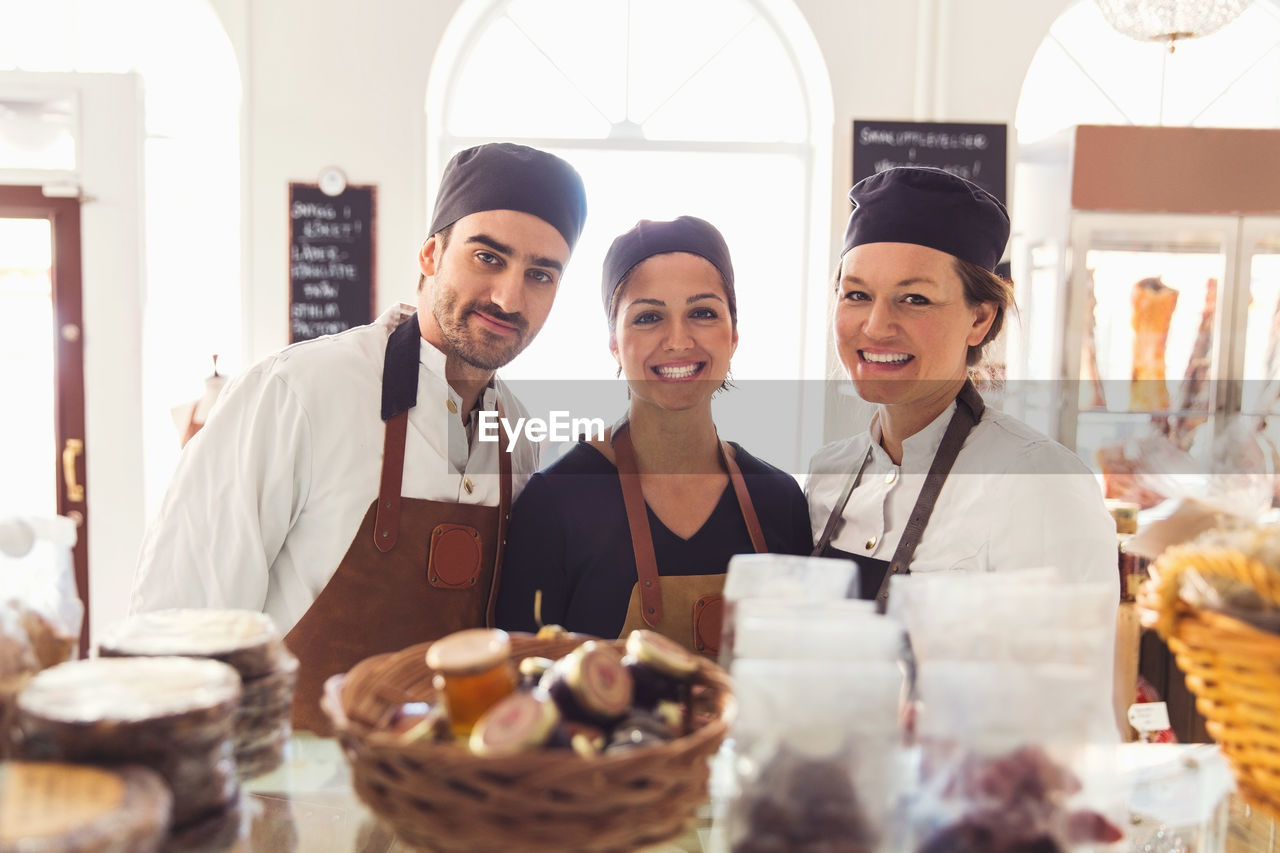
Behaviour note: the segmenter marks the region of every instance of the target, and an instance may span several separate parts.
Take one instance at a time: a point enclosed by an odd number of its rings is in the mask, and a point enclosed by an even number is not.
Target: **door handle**
[[[74,502],[83,502],[85,498],[85,490],[83,485],[78,482],[76,466],[77,458],[82,455],[84,448],[83,440],[75,438],[66,439],[62,453],[62,460],[64,480],[66,488],[68,500]]]

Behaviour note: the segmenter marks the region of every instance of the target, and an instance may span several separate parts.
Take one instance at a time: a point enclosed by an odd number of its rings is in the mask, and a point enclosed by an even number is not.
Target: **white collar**
[[[954,399],[935,419],[917,432],[902,441],[902,467],[913,472],[925,473],[929,471],[952,415],[956,412],[957,403]],[[877,412],[872,421],[869,431],[872,452],[881,463],[894,464],[881,445],[882,433]]]
[[[461,400],[460,396],[448,383],[445,371],[446,354],[430,342],[423,338],[420,347],[420,364],[447,386],[449,396],[457,401]],[[497,389],[498,379],[495,373],[481,395],[479,407],[483,410],[496,410]]]

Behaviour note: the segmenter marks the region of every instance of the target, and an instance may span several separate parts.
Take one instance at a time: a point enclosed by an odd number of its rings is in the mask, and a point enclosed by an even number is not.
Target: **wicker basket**
[[[1252,805],[1280,820],[1280,635],[1268,633],[1226,615],[1190,606],[1178,597],[1182,573],[1194,568],[1203,576],[1221,576],[1250,585],[1269,605],[1280,608],[1280,572],[1234,550],[1222,549],[1204,550],[1187,545],[1170,548],[1162,554],[1153,567],[1158,580],[1145,585],[1138,603],[1154,617],[1154,627],[1174,653],[1209,732],[1230,764],[1241,796]]]
[[[478,757],[455,743],[402,744],[384,728],[395,709],[405,702],[433,700],[432,672],[425,664],[426,643],[364,660],[345,675],[329,679],[323,704],[352,767],[354,788],[363,801],[393,829],[402,842],[425,850],[457,853],[527,851],[627,851],[684,834],[708,795],[709,761],[724,739],[735,708],[727,675],[712,662],[700,658],[693,705],[694,731],[668,743],[590,759],[558,749],[504,757]],[[548,639],[512,635],[512,659],[533,656],[559,658],[588,638],[579,636]]]

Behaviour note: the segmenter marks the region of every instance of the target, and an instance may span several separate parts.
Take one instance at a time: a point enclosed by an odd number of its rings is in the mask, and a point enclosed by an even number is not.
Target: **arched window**
[[[240,79],[235,56],[226,33],[207,0],[0,0],[0,72],[138,72],[144,87],[145,296],[143,306],[142,381],[147,513],[149,517],[166,486],[179,446],[169,407],[201,395],[201,379],[211,371],[210,355],[217,353],[224,371],[237,371],[242,353],[240,217]],[[0,144],[0,170],[10,167],[5,155],[18,156]],[[111,330],[90,330],[90,334],[110,334]]]
[[[1160,356],[1167,359],[1171,384],[1193,374],[1211,338],[1200,333],[1206,317],[1220,321],[1224,339],[1246,337],[1250,346],[1234,365],[1227,348],[1213,344],[1214,371],[1224,377],[1244,362],[1245,373],[1263,363],[1261,347],[1279,292],[1273,227],[1224,225],[1220,218],[1158,214],[1070,213],[1070,127],[1087,124],[1280,129],[1280,1],[1256,0],[1232,22],[1207,36],[1179,39],[1172,50],[1166,42],[1139,42],[1112,29],[1094,0],[1076,0],[1054,22],[1031,62],[1022,89],[1016,117],[1019,154],[1014,203],[1013,270],[1018,289],[1019,323],[1010,330],[1011,378],[1099,377],[1124,380],[1133,374],[1134,282],[1155,279],[1177,292],[1178,316],[1172,320]],[[1125,408],[1113,392],[1087,383],[1058,417],[1055,388],[1027,382],[1025,419],[1094,458],[1089,448],[1112,447],[1135,433],[1124,433],[1109,408]],[[1225,307],[1237,304],[1249,292],[1247,330]],[[1137,411],[1123,429],[1145,427],[1151,412]],[[1087,337],[1082,345],[1074,335],[1077,324]],[[1228,274],[1239,258],[1244,272]],[[1242,164],[1261,171],[1273,164]],[[1169,174],[1169,182],[1177,187],[1180,175]]]
[[[664,219],[683,214],[702,216],[722,230],[734,256],[741,341],[732,366],[740,385],[757,380],[788,380],[786,394],[800,394],[800,377],[821,377],[824,356],[828,228],[832,106],[829,81],[811,32],[791,3],[756,0],[469,0],[451,23],[434,64],[428,98],[428,179],[433,191],[447,158],[461,148],[496,139],[517,141],[561,154],[581,171],[588,189],[589,219],[547,324],[530,348],[502,373],[516,379],[583,379],[613,377],[616,367],[608,351],[599,280],[601,263],[610,241],[640,219]],[[789,465],[798,451],[787,450],[777,464]],[[717,401],[717,406],[732,405],[732,393]]]
[[[1080,124],[1116,124],[1239,127],[1280,127],[1280,5],[1273,0],[1257,0],[1233,22],[1207,37],[1178,41],[1173,52],[1163,43],[1141,43],[1119,33],[1107,23],[1094,0],[1078,0],[1057,19],[1035,55],[1024,82],[1016,119],[1019,143],[1025,145],[1047,137],[1064,128]]]

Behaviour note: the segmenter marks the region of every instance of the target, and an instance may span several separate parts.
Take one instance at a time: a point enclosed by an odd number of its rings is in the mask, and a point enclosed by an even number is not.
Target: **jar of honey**
[[[510,661],[510,640],[506,632],[498,629],[468,629],[451,634],[432,644],[426,654],[426,665],[435,671],[434,684],[444,697],[451,725],[455,736],[468,738],[475,724],[488,709],[517,688],[517,674]]]

